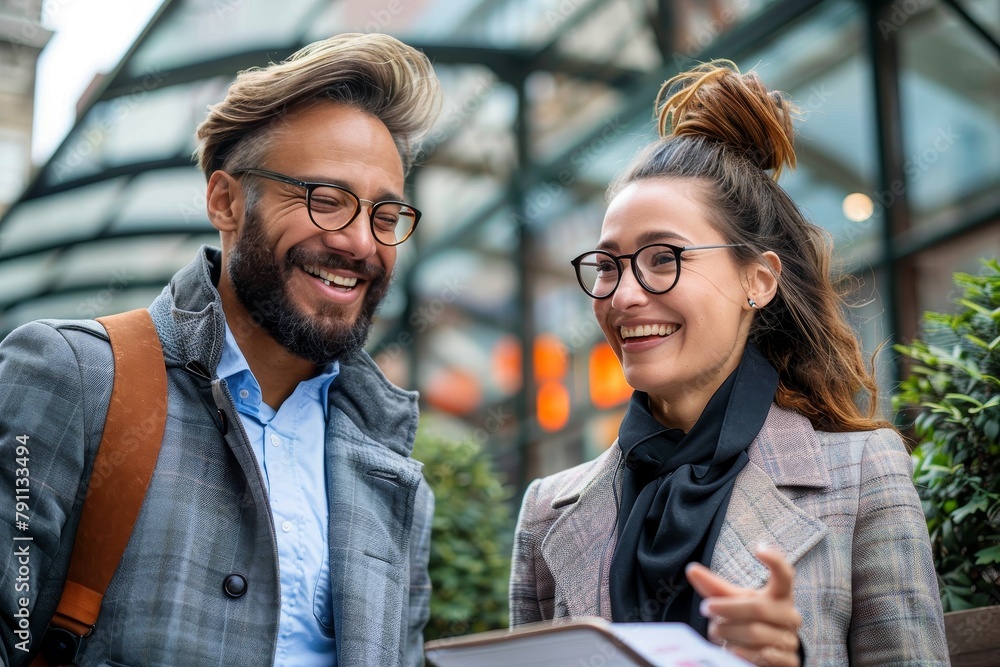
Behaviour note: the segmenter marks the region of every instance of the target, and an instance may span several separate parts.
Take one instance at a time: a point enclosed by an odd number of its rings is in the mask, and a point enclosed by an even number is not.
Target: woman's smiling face
[[[665,294],[650,294],[637,282],[627,259],[618,288],[609,298],[594,300],[594,311],[601,328],[620,361],[630,386],[649,393],[655,414],[668,425],[689,429],[719,386],[740,363],[752,317],[747,298],[750,285],[747,274],[736,262],[729,248],[685,251],[681,256],[679,277],[673,289]],[[649,243],[665,243],[681,247],[723,244],[730,242],[709,222],[709,213],[699,193],[700,184],[691,180],[652,178],[629,183],[611,202],[603,223],[598,249],[617,255],[632,253]]]

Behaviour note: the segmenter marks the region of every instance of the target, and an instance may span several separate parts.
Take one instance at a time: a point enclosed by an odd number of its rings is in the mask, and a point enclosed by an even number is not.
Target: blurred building
[[[34,98],[34,87],[36,63],[40,52],[52,34],[40,26],[42,14],[42,0],[0,0],[0,215],[16,199],[28,184],[31,164],[30,155]]]
[[[572,274],[569,259],[594,245],[602,222],[605,185],[654,134],[651,103],[661,81],[698,61],[724,56],[758,72],[769,85],[788,92],[804,110],[797,147],[800,167],[781,181],[809,218],[831,231],[841,266],[857,279],[855,323],[870,352],[881,342],[910,339],[924,310],[948,308],[953,270],[977,271],[977,258],[1000,256],[1000,0],[864,2],[860,0],[386,0],[380,2],[297,0],[168,0],[114,73],[104,78],[79,122],[0,224],[0,334],[38,317],[86,317],[146,305],[201,243],[218,243],[204,213],[204,179],[191,162],[194,128],[239,70],[282,58],[311,41],[344,31],[384,31],[424,50],[434,62],[448,96],[444,112],[411,179],[412,197],[425,214],[414,240],[401,247],[397,282],[370,341],[369,350],[394,381],[421,391],[425,412],[448,416],[436,426],[485,444],[517,483],[576,463],[606,448],[614,437],[629,391]],[[887,388],[896,374],[891,350],[880,358]]]

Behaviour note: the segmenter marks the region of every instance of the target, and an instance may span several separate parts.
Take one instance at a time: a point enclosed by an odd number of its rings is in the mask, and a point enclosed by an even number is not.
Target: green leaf
[[[988,503],[986,498],[981,498],[956,509],[952,513],[952,519],[956,524],[961,522],[966,517],[978,511],[986,511]]]
[[[976,565],[987,565],[995,563],[1000,563],[1000,545],[995,545],[976,552]]]
[[[968,299],[961,299],[956,302],[980,314],[990,317],[992,316],[992,311]]]

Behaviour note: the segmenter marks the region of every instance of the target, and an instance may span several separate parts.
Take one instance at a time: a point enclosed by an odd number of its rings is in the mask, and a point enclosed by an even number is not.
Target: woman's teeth
[[[303,270],[311,275],[318,277],[328,286],[332,284],[343,287],[348,288],[354,287],[359,280],[355,277],[343,277],[326,271],[317,267],[311,266],[302,266]]]
[[[668,336],[674,333],[679,327],[679,325],[673,324],[659,324],[657,325],[640,325],[633,327],[620,327],[620,332],[623,339],[635,337],[655,336]]]

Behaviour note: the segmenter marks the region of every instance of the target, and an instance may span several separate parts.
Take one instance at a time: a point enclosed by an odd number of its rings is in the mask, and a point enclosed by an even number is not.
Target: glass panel
[[[376,2],[361,0],[346,0],[334,4],[310,27],[307,35],[308,41],[345,31],[389,33],[405,41],[444,44],[470,44],[489,47],[524,47],[539,46],[549,41],[560,26],[587,12],[594,3],[580,0],[502,0],[491,2],[480,0],[433,0],[423,3],[415,3],[404,0],[383,0]]]
[[[187,167],[182,168],[144,172],[132,180],[123,194],[123,206],[112,227],[113,234],[168,227],[191,232],[213,229],[207,219],[205,198],[207,181],[198,169]]]
[[[10,303],[28,297],[37,293],[42,285],[46,284],[49,276],[56,269],[57,253],[52,252],[44,255],[34,255],[19,259],[0,263],[0,314],[8,310]],[[1,325],[0,329],[10,330]],[[4,322],[1,315],[0,322]]]
[[[79,178],[100,173],[109,168],[145,161],[181,156],[193,150],[195,128],[204,119],[206,107],[222,98],[228,81],[217,78],[188,85],[170,87],[150,92],[141,91],[129,96],[100,102],[90,109],[82,122],[77,125],[46,167],[45,182],[49,185],[56,185]]]
[[[482,67],[445,67],[437,69],[444,92],[444,106],[435,126],[422,143],[421,152],[430,164],[451,165],[477,172],[506,176],[512,171],[515,161],[515,150],[512,129],[514,122],[517,101],[515,92],[509,85],[503,84],[487,69]]]
[[[437,314],[443,306],[453,304],[487,316],[497,316],[501,310],[508,307],[516,293],[517,277],[509,258],[504,256],[489,256],[474,252],[456,249],[438,254],[432,260],[419,266],[413,277],[413,289],[421,302],[415,315],[419,315],[418,329],[424,329],[438,321]]]
[[[626,102],[621,93],[602,83],[585,82],[562,74],[540,71],[532,74],[526,82],[526,91],[529,99],[531,136],[529,146],[533,160],[543,164],[567,158],[576,170],[590,163],[592,155],[608,143],[620,138],[625,130],[619,115]]]
[[[234,54],[259,50],[264,64],[265,48],[294,44],[324,2],[316,0],[282,0],[280,7],[268,2],[233,0],[180,0],[175,2],[156,30],[147,37],[127,64],[127,73],[136,78],[150,72],[165,71]]]
[[[648,6],[625,0],[609,0],[601,3],[578,24],[557,41],[557,52],[562,55],[598,63],[598,67],[612,65],[633,70],[648,71],[660,65],[662,58],[655,36],[649,25]],[[682,3],[669,3],[670,8],[680,7]]]
[[[877,260],[880,255],[881,208],[872,201],[877,199],[874,109],[868,61],[865,57],[863,13],[855,3],[832,2],[824,4],[786,32],[739,62],[742,71],[753,67],[769,87],[787,92],[804,113],[796,125],[798,135],[795,142],[798,170],[783,173],[780,182],[808,219],[831,232],[837,251],[851,268]],[[860,198],[872,206],[867,210],[851,205]]]
[[[1000,38],[1000,0],[968,0],[961,3],[964,8],[981,27],[991,32],[995,39]]]
[[[125,303],[145,307],[177,271],[191,261],[202,244],[218,245],[218,234],[209,235],[150,237],[101,241],[74,246],[61,251],[0,263],[0,312],[9,312],[10,317],[0,320],[0,336],[16,325],[28,321],[26,313],[39,313],[31,317],[49,317],[90,318],[116,311],[116,304]],[[139,300],[129,295],[134,292],[140,293]],[[24,303],[11,304],[26,299]]]
[[[119,178],[21,203],[10,211],[0,232],[0,257],[36,247],[45,247],[57,242],[66,242],[93,236],[107,224],[113,215],[126,179]]]
[[[132,289],[136,283],[161,283],[165,286],[176,271],[193,260],[198,247],[205,241],[218,246],[217,235],[206,235],[194,240],[188,237],[163,236],[110,240],[85,244],[71,248],[60,258],[58,276],[53,280],[52,287],[57,290],[62,289],[70,290],[81,285],[95,285],[92,295],[80,299],[96,311],[106,301],[120,293]],[[79,316],[93,316],[82,312]]]
[[[486,207],[498,201],[504,193],[505,185],[489,175],[476,175],[454,168],[442,168],[436,166],[423,169],[418,180],[415,204],[424,213],[416,233],[419,237],[419,245],[423,247],[434,242],[440,236],[453,233],[464,226],[479,224],[480,216]]]
[[[903,110],[904,164],[913,223],[917,227],[933,225],[977,201],[996,200],[1000,176],[1000,66],[995,52],[947,7],[932,4],[926,11],[912,17],[904,30],[899,31],[902,73],[900,83]]]
[[[128,291],[117,293],[110,299],[100,304],[100,308],[91,312],[87,306],[86,297],[82,297],[78,294],[65,294],[35,299],[14,308],[4,314],[2,330],[0,336],[5,335],[18,326],[34,320],[46,318],[69,319],[77,319],[81,317],[80,310],[83,306],[88,313],[93,312],[95,317],[145,307],[154,300],[161,290],[145,288],[141,290]]]

